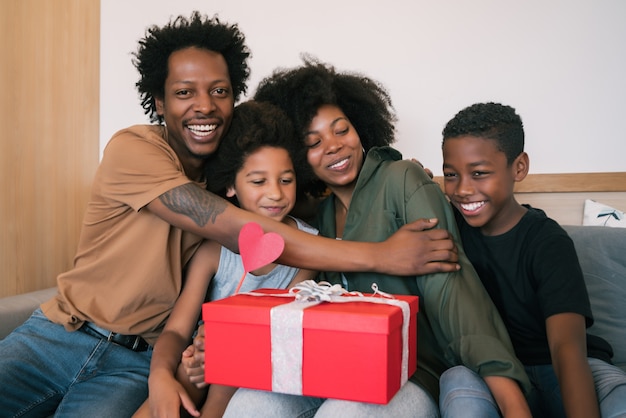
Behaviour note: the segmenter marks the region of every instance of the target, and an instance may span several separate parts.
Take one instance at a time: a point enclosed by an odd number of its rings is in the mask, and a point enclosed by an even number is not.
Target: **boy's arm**
[[[189,264],[187,274],[182,291],[176,302],[164,328],[155,345],[150,366],[149,383],[149,396],[150,410],[154,416],[164,416],[177,415],[181,405],[193,416],[199,416],[199,412],[194,403],[184,388],[176,379],[176,373],[181,357],[181,353],[186,346],[194,330],[210,281],[217,269],[221,246],[214,242],[206,241],[199,247]]]
[[[436,220],[419,220],[404,226],[390,238],[381,243],[371,243],[343,241],[320,237],[298,230],[280,222],[240,209],[211,193],[192,183],[188,183],[170,190],[148,204],[147,209],[174,226],[218,242],[236,252],[239,231],[244,224],[253,221],[261,225],[264,231],[278,233],[285,239],[286,245],[283,254],[278,261],[283,264],[310,269],[333,271],[363,271],[382,272],[403,276],[455,271],[459,269],[456,247],[448,231],[441,229],[431,229],[437,224]]]
[[[585,318],[581,315],[573,313],[559,313],[546,318],[546,330],[554,369],[560,386],[565,412],[568,417],[600,417],[599,409],[592,375],[587,359]]]
[[[485,376],[484,379],[496,401],[503,417],[507,418],[518,417],[532,417],[531,413],[525,398],[518,384],[515,380],[506,377],[498,376]]]

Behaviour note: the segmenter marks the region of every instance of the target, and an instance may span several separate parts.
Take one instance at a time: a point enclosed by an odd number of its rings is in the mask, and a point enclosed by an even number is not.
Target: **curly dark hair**
[[[495,140],[499,150],[505,153],[509,165],[524,151],[524,132],[522,120],[513,107],[497,103],[489,102],[474,104],[458,112],[446,125],[443,131],[443,143],[448,139],[466,135]]]
[[[247,61],[251,54],[245,43],[245,37],[236,24],[221,23],[217,16],[209,18],[195,10],[189,18],[183,16],[179,16],[171,20],[167,25],[160,27],[155,25],[147,28],[145,36],[139,42],[138,50],[134,54],[133,62],[140,75],[140,80],[135,84],[141,98],[141,104],[145,114],[150,115],[150,121],[162,123],[163,117],[156,114],[155,98],[163,98],[165,82],[168,74],[168,61],[171,54],[176,51],[190,47],[195,47],[217,52],[223,56],[227,64],[235,101],[248,90],[246,83],[250,74],[250,70]]]
[[[312,57],[306,55],[302,57],[304,65],[291,69],[278,69],[270,76],[261,81],[254,96],[254,100],[269,102],[281,108],[290,118],[298,135],[301,156],[306,160],[307,149],[304,145],[304,135],[321,105],[337,105],[351,122],[359,136],[366,153],[371,147],[389,145],[395,141],[395,128],[396,116],[389,94],[381,84],[361,74],[346,72],[337,72],[333,66],[322,63]],[[298,181],[305,192],[315,197],[321,196],[326,191],[326,185],[316,178],[308,164],[300,170]]]
[[[305,165],[307,161],[298,161],[300,147],[290,120],[279,108],[269,103],[256,102],[251,100],[240,104],[235,107],[230,128],[222,140],[218,149],[205,168],[205,176],[207,180],[207,189],[225,198],[227,189],[235,183],[236,176],[243,166],[247,157],[259,149],[266,146],[286,149],[291,158],[296,172],[296,180],[298,175],[297,167]],[[230,199],[235,204],[237,199]]]

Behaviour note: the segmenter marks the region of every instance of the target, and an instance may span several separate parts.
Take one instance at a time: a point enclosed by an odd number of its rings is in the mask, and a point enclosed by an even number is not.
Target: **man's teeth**
[[[467,211],[474,211],[485,205],[485,202],[483,201],[479,202],[474,202],[466,204],[460,204],[461,208]]]
[[[216,129],[217,125],[213,124],[211,125],[188,125],[188,129],[198,136],[206,136],[213,132]]]

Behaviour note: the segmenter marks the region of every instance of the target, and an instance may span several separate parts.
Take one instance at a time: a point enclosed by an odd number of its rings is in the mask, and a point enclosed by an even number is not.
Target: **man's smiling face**
[[[220,141],[229,128],[233,113],[234,99],[227,65],[221,53],[192,47],[172,52],[168,62],[168,75],[165,82],[164,97],[156,100],[157,113],[163,117],[168,131],[168,141],[179,157],[186,169],[190,167],[199,167],[207,157],[216,151]]]

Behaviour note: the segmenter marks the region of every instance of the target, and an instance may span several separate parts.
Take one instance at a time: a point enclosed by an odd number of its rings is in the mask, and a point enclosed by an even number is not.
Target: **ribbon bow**
[[[364,295],[360,292],[354,291],[350,292],[343,288],[338,284],[333,285],[325,281],[316,282],[313,280],[305,280],[295,285],[289,290],[289,294],[295,296],[295,299],[299,301],[320,301],[333,302],[333,296],[350,295],[363,297]],[[393,295],[379,290],[378,285],[374,282],[371,286],[373,292],[371,296],[379,295],[381,297],[391,299],[395,299]]]
[[[307,280],[299,283],[290,289],[289,293],[295,296],[295,299],[299,301],[324,301],[329,302],[332,300],[332,296],[338,296],[349,293],[346,289],[342,288],[339,284],[332,285],[328,282],[322,281],[318,283],[313,280]]]

